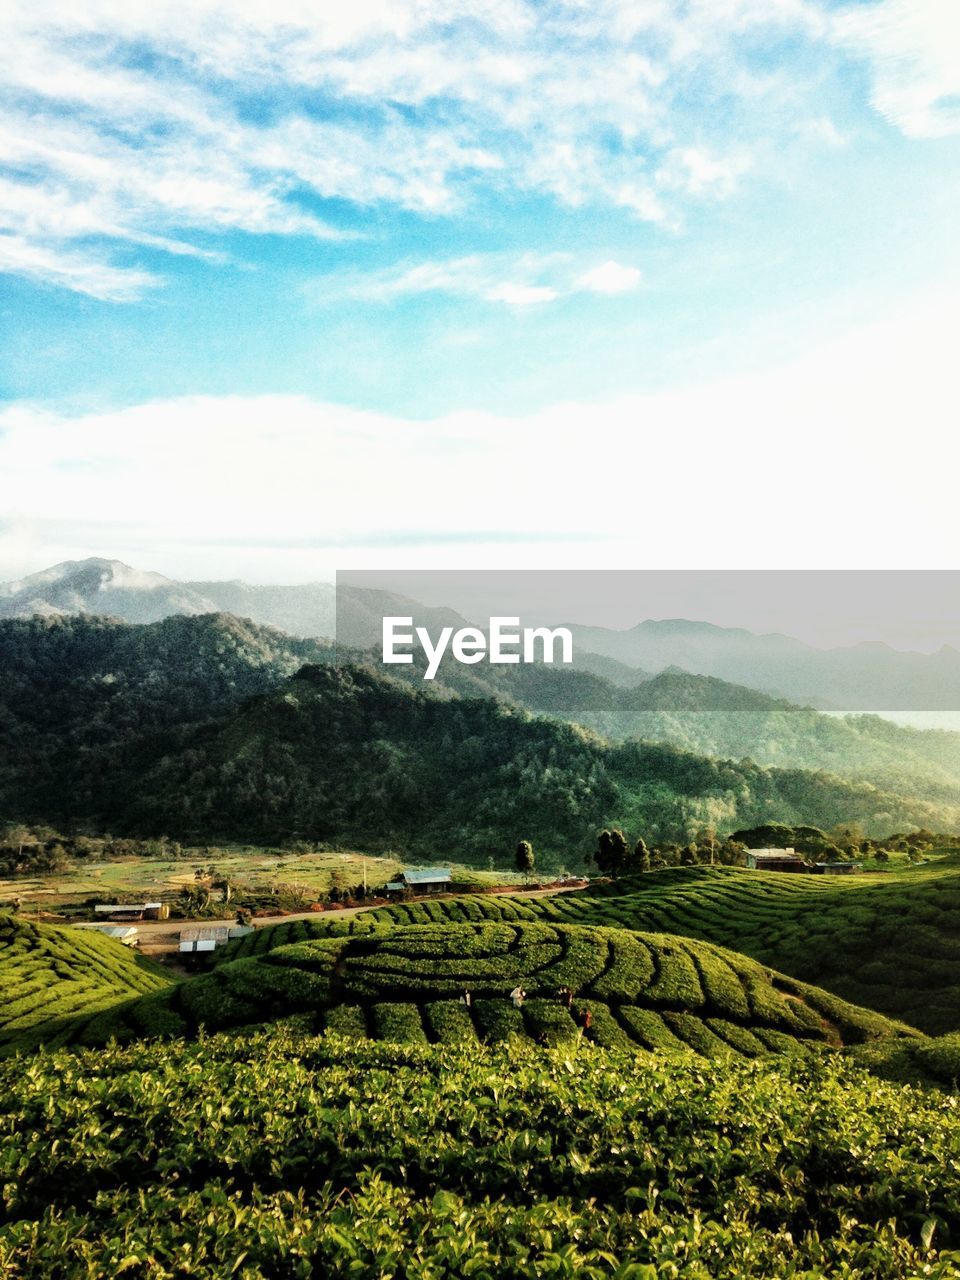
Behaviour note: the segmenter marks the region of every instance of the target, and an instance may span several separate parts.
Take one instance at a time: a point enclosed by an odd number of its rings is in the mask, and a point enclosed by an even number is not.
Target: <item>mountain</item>
[[[625,631],[571,624],[575,650],[581,648],[654,673],[672,665],[697,674],[715,677],[823,709],[912,711],[960,708],[960,652],[946,645],[933,654],[898,651],[883,643],[867,642],[844,648],[818,649],[794,638],[773,633],[760,635],[738,628],[723,628],[703,621],[673,620],[647,620]]]
[[[116,560],[91,558],[80,561],[68,561],[14,582],[0,584],[0,618],[26,618],[32,616],[90,615],[115,617],[130,623],[150,623],[172,616],[227,612],[304,637],[333,637],[335,629],[335,590],[331,583],[313,583],[291,586],[252,586],[240,581],[178,582],[157,573],[136,569]]]
[[[217,606],[211,599],[187,584],[175,582],[159,574],[135,569],[118,561],[92,558],[80,561],[68,561],[17,581],[0,584],[0,618],[23,618],[35,615],[50,617],[80,614],[107,615],[138,623],[154,622],[171,615],[192,615],[217,612]]]
[[[468,666],[445,660],[432,686],[439,696],[490,697],[531,712],[581,724],[610,739],[639,739],[669,743],[700,754],[736,758],[749,757],[762,764],[794,768],[824,769],[846,777],[872,782],[883,789],[952,804],[960,802],[960,733],[905,728],[876,715],[830,715],[726,681],[670,668],[627,687],[587,670],[544,665]],[[412,665],[390,668],[394,677],[422,688],[423,657]],[[374,655],[369,662],[374,669],[380,667]]]
[[[360,666],[307,665],[272,691],[233,704],[205,721],[174,722],[133,701],[125,718],[122,698],[110,712],[92,718],[87,704],[70,720],[68,691],[63,692],[61,724],[30,739],[4,716],[6,773],[0,780],[0,810],[16,820],[77,822],[128,834],[166,834],[194,842],[297,840],[478,862],[509,860],[518,838],[529,838],[554,859],[578,863],[591,849],[596,830],[612,824],[654,839],[687,839],[690,830],[709,822],[727,831],[772,820],[831,827],[843,821],[860,821],[871,835],[917,826],[952,830],[960,825],[960,805],[929,801],[821,772],[765,768],[755,763],[711,759],[659,743],[610,744],[574,725],[537,717],[490,699],[462,700],[423,692]]]
[[[11,813],[28,804],[34,812],[75,809],[77,816],[89,810],[91,794],[110,789],[130,764],[131,751],[157,751],[164,734],[182,735],[188,727],[224,714],[246,698],[277,688],[305,662],[324,662],[333,651],[318,640],[302,640],[225,615],[209,614],[198,617],[173,617],[145,625],[130,625],[110,618],[52,617],[0,621],[0,813]]]
[[[823,710],[874,711],[960,710],[960,652],[946,645],[933,654],[898,651],[879,641],[823,650],[783,634],[759,634],[697,620],[647,620],[626,631],[568,623],[574,637],[575,666],[628,689],[670,667],[719,679]],[[407,597],[368,588],[343,587],[338,591],[329,583],[260,587],[239,581],[179,582],[111,560],[90,559],[62,564],[18,581],[0,585],[0,618],[78,614],[109,615],[131,622],[152,622],[168,616],[226,612],[303,637],[332,637],[337,627],[340,644],[352,648],[379,648],[384,614],[409,616],[435,633],[440,626],[463,627],[467,620],[451,609],[424,606]]]

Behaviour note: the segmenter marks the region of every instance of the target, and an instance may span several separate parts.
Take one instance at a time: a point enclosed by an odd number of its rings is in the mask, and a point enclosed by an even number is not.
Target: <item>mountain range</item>
[[[877,711],[960,710],[960,652],[946,644],[933,654],[899,651],[880,641],[820,650],[788,635],[754,633],[695,620],[645,620],[626,631],[571,623],[576,665],[626,687],[633,686],[672,666],[697,675],[712,677],[824,710]],[[359,587],[342,587],[338,593],[331,583],[256,586],[239,581],[177,581],[112,560],[88,559],[66,562],[20,580],[0,585],[0,618],[86,614],[114,616],[128,622],[147,623],[171,616],[225,612],[302,637],[333,637],[349,648],[373,648],[380,644],[382,616],[387,612],[412,616],[418,626],[466,626],[466,619],[451,609],[424,606],[406,597]]]
[[[960,736],[904,730],[872,717],[841,721],[714,680],[669,670],[627,691],[591,673],[546,667],[456,668],[457,673],[483,673],[462,686],[390,677],[358,652],[351,661],[320,640],[298,639],[223,613],[136,625],[92,616],[0,621],[0,816],[146,835],[168,834],[199,841],[301,839],[434,856],[455,850],[468,857],[507,856],[520,832],[561,856],[610,821],[659,838],[682,839],[703,822],[728,831],[770,820],[825,826],[856,820],[876,835],[922,825],[946,831],[959,825]],[[584,726],[647,728],[658,740],[608,741]]]

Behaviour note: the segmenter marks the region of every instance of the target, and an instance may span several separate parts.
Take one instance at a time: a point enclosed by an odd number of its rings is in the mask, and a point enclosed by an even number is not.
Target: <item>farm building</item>
[[[399,894],[409,890],[418,894],[445,891],[452,887],[452,872],[448,869],[405,870],[398,879],[387,883],[386,888],[388,893]]]
[[[833,875],[843,875],[856,873],[862,871],[862,864],[857,862],[838,862],[817,862],[812,869],[815,873]]]
[[[746,855],[747,868],[771,871],[799,872],[803,874],[808,868],[803,858],[791,847],[782,849],[768,848],[747,850]]]
[[[111,918],[128,919],[134,918],[163,920],[169,917],[169,905],[161,902],[149,902],[134,904],[101,904],[94,907],[95,914]]]
[[[135,926],[129,925],[119,925],[102,924],[89,926],[95,931],[115,939],[128,946],[137,946],[139,942],[139,932]]]
[[[179,953],[211,952],[234,938],[242,937],[254,931],[252,926],[224,925],[194,926],[182,929],[179,935]]]

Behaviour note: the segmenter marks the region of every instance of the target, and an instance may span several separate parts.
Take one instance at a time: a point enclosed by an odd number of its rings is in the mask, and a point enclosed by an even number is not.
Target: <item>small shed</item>
[[[448,891],[452,884],[452,872],[447,868],[405,870],[397,880],[389,882],[386,887],[388,892],[397,893],[408,891],[420,894]]]
[[[137,946],[139,941],[139,930],[133,925],[92,925],[92,930],[117,940],[127,946]]]
[[[134,904],[99,904],[94,907],[95,914],[113,918],[128,919],[132,918],[143,919],[167,919],[169,915],[169,905],[161,902],[147,902]]]
[[[817,862],[814,868],[817,873],[829,875],[845,875],[854,874],[862,871],[862,864],[858,862],[849,862],[835,861],[833,862]]]
[[[214,951],[218,946],[224,945],[233,938],[244,936],[254,931],[252,926],[224,925],[193,926],[182,929],[179,935],[179,953],[197,953]]]
[[[771,848],[755,849],[747,849],[746,854],[747,868],[770,871],[805,872],[807,868],[805,861],[793,848],[789,847],[782,849]]]

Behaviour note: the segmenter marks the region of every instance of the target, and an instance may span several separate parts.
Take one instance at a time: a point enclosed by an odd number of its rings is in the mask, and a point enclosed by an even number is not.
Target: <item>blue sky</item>
[[[709,419],[721,424],[733,455],[754,454],[773,424],[803,408],[852,460],[871,441],[861,470],[882,491],[904,480],[903,464],[882,442],[910,382],[947,392],[953,364],[940,348],[960,270],[956,229],[960,164],[960,18],[953,0],[602,0],[549,3],[386,0],[325,7],[299,0],[199,0],[185,4],[34,0],[7,8],[0,39],[0,464],[14,481],[0,528],[0,572],[23,573],[59,555],[114,552],[158,567],[276,578],[316,576],[340,551],[423,548],[423,530],[460,557],[468,533],[480,558],[514,532],[518,549],[542,534],[544,554],[566,533],[588,557],[601,539],[623,560],[637,555],[628,518],[515,513],[540,460],[552,458],[554,492],[568,511],[578,487],[654,462],[667,477],[710,457]],[[206,496],[204,521],[185,496],[176,518],[148,512],[149,486],[174,462],[187,495]],[[436,502],[437,487],[467,469],[502,495],[485,506]],[[322,518],[290,515],[303,469],[328,492]],[[267,457],[280,489],[261,521],[248,515]],[[686,484],[693,501],[707,497],[716,469]],[[404,503],[394,494],[397,464],[412,464]],[[330,474],[365,478],[329,494]],[[593,442],[588,465],[578,455],[577,428]],[[822,404],[846,406],[842,420],[823,422]],[[158,459],[164,432],[185,451]],[[939,429],[939,398],[919,429]]]

